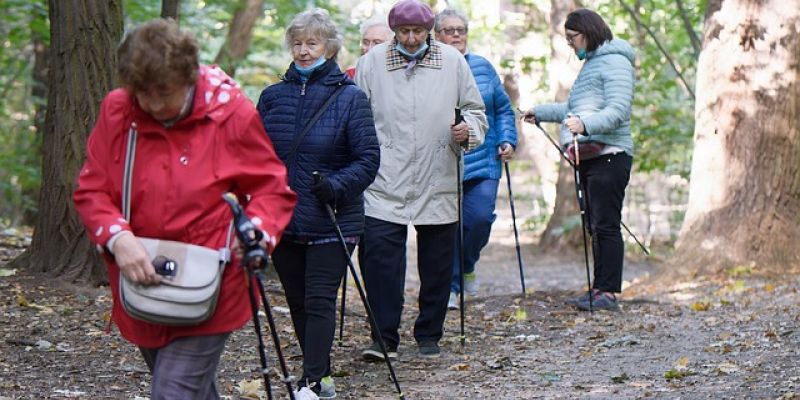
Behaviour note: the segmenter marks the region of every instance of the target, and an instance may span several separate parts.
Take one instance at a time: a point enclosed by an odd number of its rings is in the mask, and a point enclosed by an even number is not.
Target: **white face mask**
[[[402,44],[398,43],[395,48],[402,54],[408,57],[413,59],[417,59],[425,53],[429,47],[428,42],[424,42],[417,51],[413,53],[411,53],[402,46]]]

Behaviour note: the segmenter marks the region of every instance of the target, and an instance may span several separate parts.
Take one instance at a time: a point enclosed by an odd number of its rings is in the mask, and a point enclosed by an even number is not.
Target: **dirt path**
[[[776,280],[759,279],[750,268],[739,268],[722,277],[663,288],[638,287],[639,297],[622,296],[622,313],[578,313],[562,303],[583,287],[585,276],[581,258],[558,260],[539,257],[530,251],[533,238],[526,234],[523,239],[528,287],[535,290],[525,298],[519,296],[519,278],[507,207],[500,206],[493,238],[478,267],[481,289],[479,298],[468,301],[466,347],[458,341],[459,313],[448,313],[442,356],[434,360],[417,358],[410,329],[416,313],[416,274],[410,265],[400,355],[395,367],[407,399],[660,398],[800,398],[800,305],[798,299],[799,276],[789,276]],[[0,400],[53,398],[110,399],[147,398],[150,377],[136,350],[114,331],[110,336],[103,333],[110,304],[107,288],[76,288],[18,271],[12,276],[0,277]],[[344,344],[334,346],[333,363],[340,399],[396,399],[385,365],[361,362],[359,352],[368,342],[364,313],[351,286]],[[264,396],[256,371],[258,360],[254,336],[249,326],[232,335],[220,367],[220,390],[225,398]],[[273,283],[269,287],[282,340],[293,372],[298,374],[301,361],[279,286]],[[625,270],[626,281],[643,276],[655,268],[644,263],[630,263]],[[20,249],[0,247],[0,265]],[[275,394],[286,398],[283,388],[273,379]],[[272,359],[272,374],[278,375]]]

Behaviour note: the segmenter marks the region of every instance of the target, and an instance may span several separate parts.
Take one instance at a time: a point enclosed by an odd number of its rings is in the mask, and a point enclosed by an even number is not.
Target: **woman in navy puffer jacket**
[[[324,205],[329,203],[336,211],[336,216],[351,252],[363,230],[364,212],[362,192],[374,181],[379,165],[379,148],[370,105],[365,94],[341,72],[335,61],[342,39],[326,10],[315,9],[297,15],[286,31],[286,43],[295,59],[280,82],[268,87],[261,94],[257,107],[264,125],[278,155],[287,167],[289,185],[299,196],[293,217],[273,255],[273,260],[287,297],[296,334],[304,354],[304,369],[300,389],[306,392],[310,389],[321,398],[332,398],[335,394],[330,376],[330,354],[335,328],[335,300],[347,263],[346,259]],[[298,139],[306,126],[329,99],[336,96],[298,143]],[[316,184],[312,174],[316,170],[326,178]]]
[[[594,279],[591,303],[588,293],[569,302],[581,310],[598,309],[618,310],[616,294],[621,292],[624,250],[620,228],[622,204],[632,165],[633,147],[630,131],[630,119],[635,80],[634,71],[634,51],[626,41],[614,38],[609,28],[600,16],[592,10],[580,9],[570,13],[565,23],[565,31],[568,42],[580,60],[585,62],[570,92],[567,102],[540,105],[526,112],[525,121],[562,122],[560,143],[574,161],[573,138],[577,138],[581,181],[586,196],[588,223],[591,232],[594,263]]]

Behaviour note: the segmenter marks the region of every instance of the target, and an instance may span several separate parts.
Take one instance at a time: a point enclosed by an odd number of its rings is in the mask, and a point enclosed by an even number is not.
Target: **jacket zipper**
[[[306,83],[307,82],[303,82],[302,86],[301,87],[301,91],[300,95],[303,96],[305,95]]]

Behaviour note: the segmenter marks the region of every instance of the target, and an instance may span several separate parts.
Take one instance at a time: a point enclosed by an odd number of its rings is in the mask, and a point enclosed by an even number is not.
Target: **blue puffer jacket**
[[[517,132],[515,122],[515,116],[508,96],[497,73],[489,61],[483,57],[467,53],[466,58],[481,94],[485,107],[488,126],[484,143],[475,149],[465,154],[464,167],[464,180],[477,179],[499,179],[502,173],[502,166],[497,154],[497,148],[500,143],[507,142],[516,148],[517,142]]]
[[[313,72],[306,83],[302,83],[300,75],[293,63],[281,81],[262,90],[257,107],[263,123],[278,155],[287,167],[289,185],[299,196],[291,222],[284,232],[284,236],[293,236],[307,239],[335,237],[335,232],[324,208],[311,191],[314,182],[312,172],[317,170],[324,175],[331,184],[335,194],[335,206],[338,222],[345,236],[360,235],[363,231],[364,217],[363,192],[374,180],[380,163],[379,156],[380,152],[370,104],[366,96],[351,80],[347,79],[332,59]],[[289,158],[295,135],[299,135],[307,123],[340,85],[346,86],[338,97],[327,109],[302,140],[293,159]]]
[[[633,64],[635,59],[633,48],[625,41],[620,39],[614,39],[601,45],[594,51],[587,54],[586,60],[570,92],[567,102],[540,105],[534,108],[535,118],[545,122],[562,122],[569,113],[579,116],[584,124],[588,136],[578,135],[579,142],[595,141],[622,148],[627,154],[633,156],[633,146],[630,130],[630,119],[635,80]],[[564,147],[571,142],[573,136],[562,123],[560,142]]]

